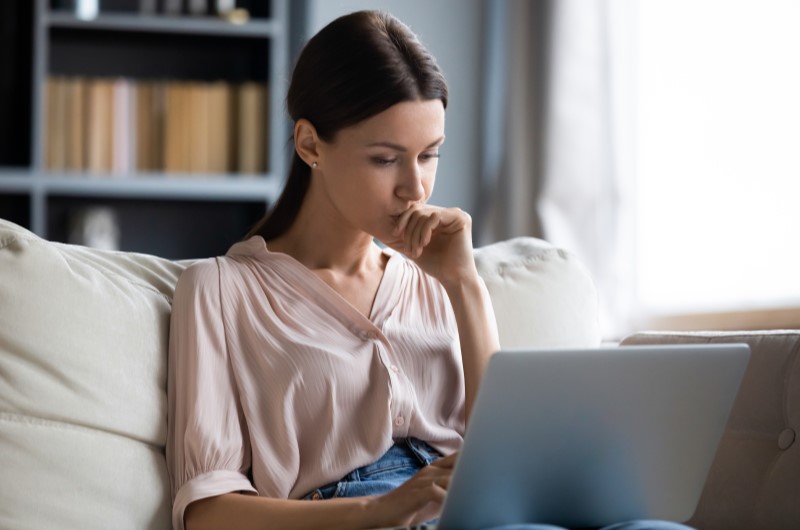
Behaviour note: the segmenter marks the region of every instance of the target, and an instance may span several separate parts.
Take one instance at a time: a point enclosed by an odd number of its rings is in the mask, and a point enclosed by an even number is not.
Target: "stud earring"
[[[316,161],[314,162],[313,162],[311,166],[312,168],[316,168],[318,167],[318,163]]]

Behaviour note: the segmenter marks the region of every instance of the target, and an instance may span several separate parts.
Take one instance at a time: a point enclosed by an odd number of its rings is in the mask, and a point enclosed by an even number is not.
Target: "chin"
[[[389,234],[383,233],[384,234],[378,233],[373,233],[372,235],[375,241],[384,246],[391,247],[393,243],[395,245],[401,242],[395,235],[394,237]]]

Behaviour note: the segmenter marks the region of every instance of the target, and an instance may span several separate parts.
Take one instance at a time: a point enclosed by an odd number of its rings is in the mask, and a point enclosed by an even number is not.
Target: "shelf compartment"
[[[234,24],[221,18],[213,17],[203,17],[160,15],[104,13],[91,20],[83,20],[68,12],[50,12],[41,22],[52,28],[66,28],[78,30],[93,31],[151,32],[167,34],[193,34],[205,36],[212,35],[239,38],[270,38],[279,35],[282,30],[281,25],[271,20],[251,20],[243,24]]]
[[[229,83],[238,83],[250,81],[266,82],[269,78],[270,48],[271,40],[263,36],[232,38],[222,35],[204,35],[188,34],[179,36],[165,33],[121,32],[109,29],[100,29],[89,32],[70,27],[50,27],[50,60],[47,74],[63,76],[107,77],[120,77],[141,79],[213,81],[224,80]]]
[[[33,52],[32,48],[33,2],[3,0],[0,5],[0,166],[28,166],[31,162],[31,150],[32,68]]]
[[[54,195],[47,198],[48,215],[46,236],[49,240],[81,244],[80,240],[72,239],[70,235],[75,229],[75,224],[86,212],[102,208],[112,212],[119,236],[119,250],[138,252],[156,255],[170,259],[189,259],[209,257],[224,254],[232,244],[243,238],[252,226],[265,213],[266,205],[264,201],[200,201],[117,198],[94,198]]]
[[[22,193],[8,193],[4,190],[0,190],[0,219],[8,220],[30,230],[31,210],[31,200],[30,195]]]
[[[272,15],[272,2],[263,0],[237,0],[229,2],[218,2],[214,0],[202,0],[198,2],[191,0],[98,0],[99,12],[103,14],[109,13],[144,14],[149,14],[153,16],[170,16],[174,18],[192,18],[202,15],[194,12],[200,8],[202,13],[211,16],[216,16],[217,5],[221,3],[238,10],[243,10],[249,13],[250,19],[269,19]],[[49,0],[50,11],[71,14],[77,11],[77,4],[83,0]]]

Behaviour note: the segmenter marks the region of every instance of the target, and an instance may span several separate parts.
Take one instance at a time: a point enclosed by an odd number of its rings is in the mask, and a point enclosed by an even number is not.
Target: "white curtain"
[[[632,25],[626,22],[632,8],[631,2],[566,0],[537,1],[511,0],[504,3],[506,50],[505,124],[502,162],[498,165],[493,194],[481,194],[492,203],[481,226],[484,241],[527,235],[539,236],[574,253],[589,269],[599,291],[603,336],[612,340],[627,332],[634,290],[633,259],[632,185],[630,174],[633,166],[631,98],[633,78],[624,54],[631,53]]]

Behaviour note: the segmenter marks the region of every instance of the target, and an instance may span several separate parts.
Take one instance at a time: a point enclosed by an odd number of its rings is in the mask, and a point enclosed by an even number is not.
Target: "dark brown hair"
[[[295,122],[303,117],[312,123],[321,139],[330,143],[338,131],[377,114],[400,102],[418,100],[440,100],[447,107],[447,84],[435,60],[406,25],[387,13],[376,11],[359,11],[338,18],[319,31],[304,47],[296,63],[287,95],[288,116]],[[260,235],[268,241],[285,233],[292,225],[299,211],[309,185],[311,170],[295,151],[283,192],[271,210],[254,227],[247,236]]]

